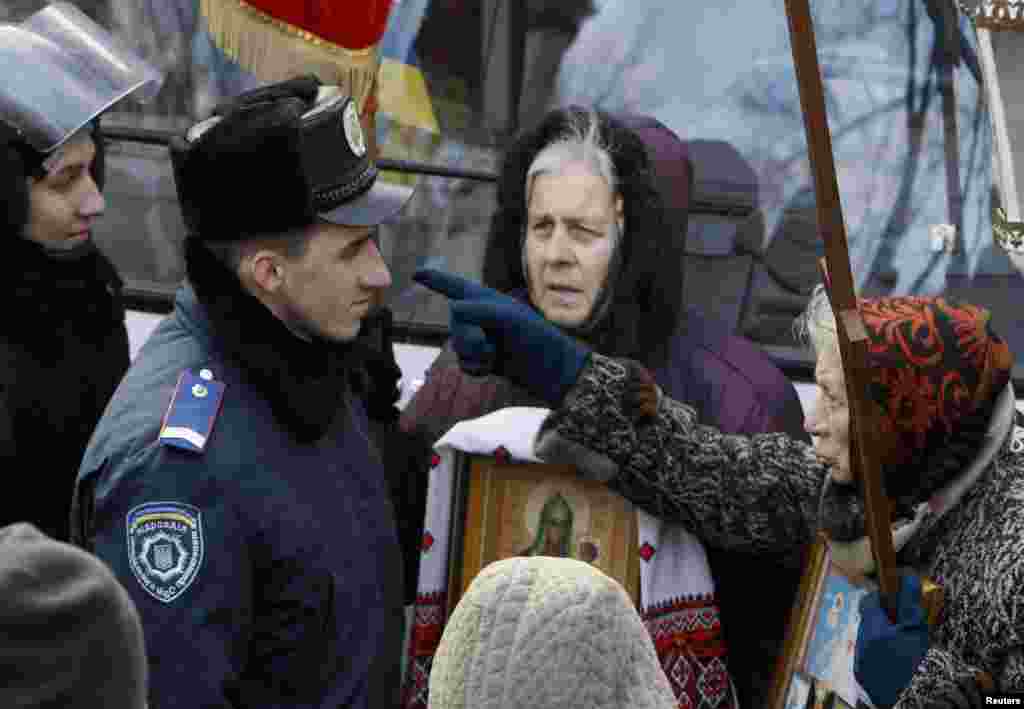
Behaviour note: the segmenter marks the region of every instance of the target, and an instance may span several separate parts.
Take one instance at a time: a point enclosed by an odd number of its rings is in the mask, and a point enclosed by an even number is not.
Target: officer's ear
[[[244,274],[251,278],[255,286],[269,294],[276,293],[284,283],[284,268],[283,259],[280,254],[270,249],[263,248],[255,251],[243,259],[242,268]]]

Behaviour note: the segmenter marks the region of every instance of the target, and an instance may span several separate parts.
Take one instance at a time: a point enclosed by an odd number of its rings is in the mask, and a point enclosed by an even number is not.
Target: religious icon
[[[859,602],[870,591],[868,587],[858,586],[843,575],[834,573],[826,577],[820,598],[821,607],[812,632],[806,658],[806,671],[816,677],[829,679],[835,691],[849,702],[856,702],[858,690],[853,670],[857,631],[860,624]]]
[[[569,466],[500,461],[489,457],[471,457],[463,467],[464,507],[456,506],[453,513],[451,537],[456,545],[449,569],[450,604],[452,608],[476,574],[490,562],[515,556],[548,556],[574,558],[591,564],[618,581],[635,601],[639,601],[640,560],[636,511],[630,503],[605,485],[582,478]]]
[[[786,699],[785,709],[811,709],[811,703],[814,692],[814,679],[797,671],[791,678],[789,689]]]
[[[776,678],[776,687],[770,707],[777,709],[787,706],[788,696],[779,694],[778,688],[786,689],[790,677],[799,674],[813,678],[814,689],[811,707],[823,709],[828,706],[845,706],[838,701],[854,706],[864,694],[854,675],[854,658],[857,634],[860,624],[860,601],[876,587],[865,579],[847,574],[832,559],[828,542],[822,537],[812,547],[797,603],[791,621],[782,671]]]
[[[537,526],[537,532],[533,542],[529,547],[520,552],[519,556],[535,556],[572,557],[570,551],[571,547],[573,527],[573,512],[569,504],[561,494],[556,493],[547,499],[541,511]]]

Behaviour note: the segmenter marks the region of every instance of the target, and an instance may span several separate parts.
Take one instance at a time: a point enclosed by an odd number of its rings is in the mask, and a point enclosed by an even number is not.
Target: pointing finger
[[[432,290],[455,300],[461,300],[489,295],[492,290],[460,276],[436,269],[430,268],[419,268],[412,277],[414,281]]]

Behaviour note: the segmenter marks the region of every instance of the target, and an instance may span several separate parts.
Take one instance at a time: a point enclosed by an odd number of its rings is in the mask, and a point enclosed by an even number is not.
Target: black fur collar
[[[73,254],[74,258],[56,259],[36,244],[22,238],[8,240],[9,259],[13,267],[9,276],[0,282],[0,296],[9,307],[0,327],[4,336],[21,343],[39,356],[55,347],[60,351],[67,337],[90,342],[102,342],[114,328],[121,327],[124,319],[124,308],[121,298],[122,282],[111,262],[91,242]]]
[[[348,344],[339,344],[320,339],[305,341],[295,335],[262,303],[244,290],[236,275],[195,239],[186,239],[185,255],[188,278],[212,325],[214,341],[226,357],[239,364],[257,390],[266,397],[279,424],[286,428],[301,443],[312,443],[321,439],[328,431],[341,409],[345,407],[350,388],[350,375],[358,361],[358,349]]]

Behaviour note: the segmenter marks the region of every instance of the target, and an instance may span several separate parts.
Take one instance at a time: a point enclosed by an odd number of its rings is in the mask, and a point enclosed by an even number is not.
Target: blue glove
[[[929,631],[925,612],[921,604],[921,581],[915,574],[903,574],[896,602],[896,625],[892,624],[880,602],[880,594],[876,591],[865,597],[860,604],[861,620],[856,645],[854,670],[856,678],[878,709],[885,709],[894,705],[901,690],[908,686],[929,645]]]
[[[558,405],[576,380],[591,353],[528,306],[508,296],[458,276],[434,269],[422,268],[414,274],[415,281],[451,299],[450,326],[453,348],[459,357],[461,368],[468,373],[478,375],[491,373],[504,377],[554,406]]]

